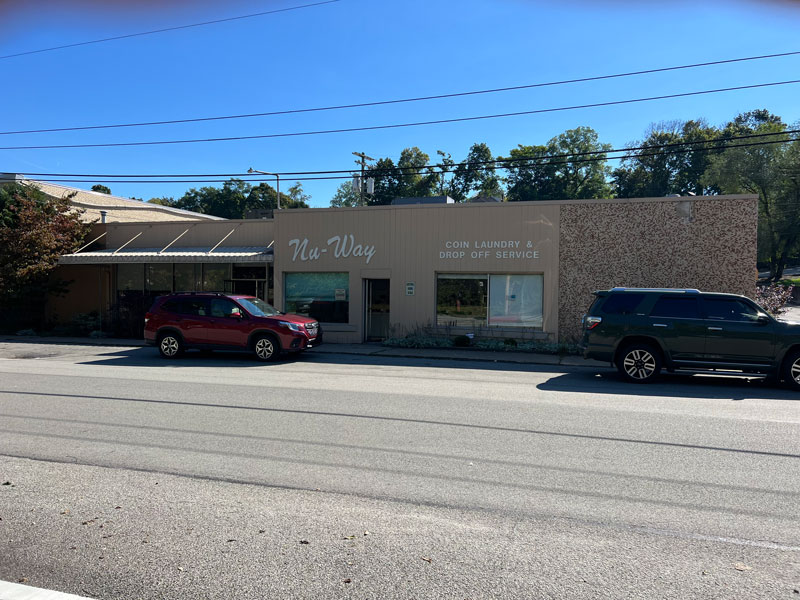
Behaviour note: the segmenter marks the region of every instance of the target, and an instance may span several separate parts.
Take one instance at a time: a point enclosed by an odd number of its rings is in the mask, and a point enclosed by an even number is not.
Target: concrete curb
[[[437,360],[446,360],[558,366],[601,368],[609,368],[609,363],[584,359],[578,356],[564,356],[545,354],[514,352],[497,352],[482,350],[456,349],[404,349],[373,344],[326,344],[308,351],[315,354],[331,354],[375,356],[390,358],[407,358]],[[105,338],[86,338],[19,336],[0,336],[0,343],[14,343],[94,346],[103,347],[146,347],[145,340]]]
[[[0,581],[0,600],[89,600],[88,598],[40,588],[19,584],[2,581]]]

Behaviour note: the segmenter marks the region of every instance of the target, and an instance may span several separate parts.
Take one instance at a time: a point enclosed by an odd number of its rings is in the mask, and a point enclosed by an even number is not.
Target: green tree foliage
[[[377,160],[375,165],[366,170],[365,177],[375,179],[374,192],[366,202],[370,205],[383,205],[390,204],[395,197],[422,197],[434,195],[438,189],[441,178],[439,173],[429,166],[430,157],[417,147],[403,149],[396,165],[391,158],[382,158]]]
[[[80,221],[81,213],[72,207],[68,198],[52,198],[33,186],[14,183],[0,187],[0,305],[3,316],[3,326],[8,329],[39,326],[44,314],[44,304],[48,295],[64,290],[63,282],[51,281],[51,275],[61,255],[70,253],[79,248],[90,226]]]
[[[432,167],[432,171],[436,177],[436,194],[442,196],[446,195],[461,201],[455,197],[455,192],[453,182],[453,175],[455,168],[455,162],[452,158],[451,154],[437,149],[438,160],[438,164]]]
[[[456,166],[450,187],[449,195],[459,202],[465,201],[472,194],[491,196],[503,196],[500,180],[496,173],[496,169],[491,151],[486,143],[475,143],[471,147],[466,158]]]
[[[256,186],[239,179],[231,179],[223,184],[221,188],[212,187],[192,188],[179,199],[167,198],[150,198],[150,203],[233,219],[245,218],[254,211],[261,211],[277,208],[277,191],[264,181]],[[305,193],[300,182],[297,182],[286,191],[281,193],[281,209],[308,208],[309,195]]]
[[[741,135],[751,133],[775,134],[757,140],[761,142],[774,141],[789,142],[736,148],[742,142],[733,142],[731,147],[710,159],[710,164],[703,179],[706,184],[717,186],[722,193],[751,193],[759,195],[759,260],[769,265],[771,279],[776,280],[781,278],[788,259],[800,246],[800,141],[794,140],[784,133],[786,126],[781,120],[765,111],[755,111],[740,115],[724,128],[725,135]]]
[[[611,190],[608,181],[610,170],[606,162],[606,154],[612,147],[608,144],[600,144],[597,132],[588,127],[579,127],[567,131],[549,140],[545,146],[520,146],[510,151],[510,162],[503,163],[507,171],[508,201],[601,198],[611,197]]]
[[[403,149],[397,164],[400,171],[399,178],[402,196],[413,197],[422,197],[434,195],[438,176],[428,167],[431,158],[417,147]]]
[[[430,157],[417,147],[407,148],[402,151],[396,165],[391,158],[381,158],[366,173],[366,177],[375,178],[375,191],[368,201],[369,205],[381,205],[390,204],[393,199],[399,197],[424,197],[436,195],[447,195],[459,202],[464,201],[472,194],[478,194],[503,196],[501,180],[496,171],[491,151],[485,143],[477,143],[472,145],[464,161],[457,163],[449,153],[438,150],[439,161],[438,165],[431,165]]]
[[[112,193],[111,192],[110,188],[104,185],[100,184],[96,184],[91,187],[91,191],[93,191],[110,195]]]
[[[554,167],[549,164],[547,147],[542,145],[530,146],[519,145],[510,151],[510,155],[504,165],[507,172],[507,196],[509,201],[530,201],[552,199],[555,195],[553,184]]]
[[[297,182],[289,187],[285,197],[282,192],[281,199],[281,208],[309,208],[310,195],[305,193],[302,186],[302,182]]]
[[[374,179],[374,193],[368,198],[367,203],[370,205],[386,205],[390,204],[394,198],[402,196],[399,174],[394,162],[391,158],[381,158],[376,161],[375,165],[366,170],[365,177]]]
[[[707,149],[716,145],[721,134],[719,130],[709,126],[702,120],[653,124],[650,128],[644,140],[634,142],[628,147],[636,147],[612,173],[617,197],[657,197],[675,194],[683,195],[716,193],[717,189],[704,187],[701,180],[713,154]]]
[[[348,180],[341,183],[339,186],[330,203],[331,207],[339,208],[344,207],[354,207],[359,206],[360,200],[360,195],[354,188],[352,182]]]

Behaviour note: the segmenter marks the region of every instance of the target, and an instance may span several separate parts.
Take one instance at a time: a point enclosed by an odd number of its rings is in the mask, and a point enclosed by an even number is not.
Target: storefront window
[[[200,277],[201,265],[192,263],[176,263],[174,266],[174,291],[197,291],[200,287],[201,278]]]
[[[349,319],[349,273],[285,273],[285,299],[284,308],[286,312],[310,316],[324,323],[347,323]]]
[[[121,263],[117,265],[117,291],[129,291],[142,292],[144,289],[144,264]]]
[[[146,289],[148,292],[161,293],[168,293],[172,292],[172,286],[173,280],[172,267],[171,263],[146,264]]]
[[[489,311],[489,326],[542,328],[542,287],[543,279],[542,275],[490,275]]]
[[[543,275],[440,274],[437,278],[437,326],[470,328],[490,326],[497,327],[524,327],[541,328],[543,324],[542,297]]]
[[[488,277],[485,273],[480,275],[466,274],[439,274],[437,284],[437,326],[466,327],[482,326],[486,324],[487,314]]]
[[[203,263],[203,291],[226,292],[225,281],[229,279],[230,264]]]
[[[264,280],[267,276],[267,267],[265,264],[251,263],[246,263],[242,264],[234,264],[232,267],[232,279],[236,280],[240,279],[247,280]]]

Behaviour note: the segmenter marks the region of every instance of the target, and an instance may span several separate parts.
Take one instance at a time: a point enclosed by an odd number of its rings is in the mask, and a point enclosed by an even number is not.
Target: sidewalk
[[[610,363],[584,359],[579,356],[564,356],[523,352],[501,352],[454,348],[430,349],[415,349],[384,346],[376,343],[365,343],[361,344],[324,344],[308,351],[315,354],[343,355],[360,355],[399,358],[493,362],[505,363],[597,367],[608,368]],[[7,335],[0,337],[0,343],[18,343],[126,347],[145,347],[145,340],[112,338],[50,337],[34,336],[19,336]]]

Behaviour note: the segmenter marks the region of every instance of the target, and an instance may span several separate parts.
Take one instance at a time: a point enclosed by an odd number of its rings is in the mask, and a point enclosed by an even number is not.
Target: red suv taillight
[[[145,313],[144,322],[146,325],[151,318],[152,318],[152,314],[149,312]]]
[[[585,315],[583,319],[584,327],[588,330],[594,329],[596,327],[602,322],[602,317]]]

